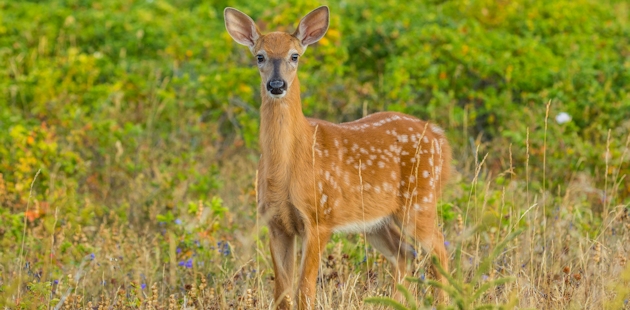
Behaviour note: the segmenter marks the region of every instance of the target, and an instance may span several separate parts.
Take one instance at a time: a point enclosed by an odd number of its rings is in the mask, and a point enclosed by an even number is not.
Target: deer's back
[[[440,127],[405,114],[393,112],[380,112],[352,122],[336,124],[314,119],[309,119],[312,125],[317,127],[317,138],[313,152],[315,156],[316,202],[324,217],[330,219],[337,230],[350,231],[365,229],[348,223],[362,223],[366,226],[378,227],[380,220],[403,209],[412,208],[417,212],[435,212],[435,202],[448,176],[451,156],[451,150]]]

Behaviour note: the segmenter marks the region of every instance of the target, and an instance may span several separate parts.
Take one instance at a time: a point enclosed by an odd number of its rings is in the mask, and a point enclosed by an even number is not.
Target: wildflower
[[[562,112],[558,114],[555,119],[558,124],[563,124],[568,122],[571,121],[571,117],[568,113],[564,112]]]
[[[56,285],[59,284],[59,280],[55,280],[52,282]]]
[[[178,218],[178,219],[175,220],[175,224],[180,225],[182,225],[182,220]]]
[[[450,242],[445,240],[444,243],[445,246],[448,247],[450,246]]]
[[[94,260],[95,259],[95,255],[96,254],[92,253],[90,255],[90,260]]]
[[[176,253],[179,254],[182,252],[181,248],[177,247],[176,249]]]
[[[193,266],[193,259],[191,258],[185,261],[182,261],[178,263],[178,266],[184,266],[186,268],[192,268]]]
[[[488,275],[484,274],[482,276],[482,280],[484,281],[488,280],[489,276],[488,278]]]
[[[223,242],[223,247],[222,251],[221,251],[224,256],[229,256],[231,254],[231,250],[229,245],[226,241],[224,244]]]
[[[146,284],[144,283],[141,284],[141,288],[143,291],[146,287]]]

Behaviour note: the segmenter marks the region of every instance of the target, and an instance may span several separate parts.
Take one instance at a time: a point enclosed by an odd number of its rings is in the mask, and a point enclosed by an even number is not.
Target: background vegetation
[[[113,305],[136,308],[271,308],[271,272],[265,227],[256,220],[254,183],[258,144],[259,78],[249,51],[233,42],[224,29],[222,11],[229,4],[251,15],[263,30],[293,30],[300,17],[322,3],[318,1],[86,0],[0,1],[0,305],[10,308],[83,308]],[[439,206],[449,250],[456,255],[454,281],[471,290],[491,281],[510,276],[474,299],[464,293],[464,307],[487,304],[524,308],[628,308],[630,269],[626,263],[630,250],[630,148],[630,4],[623,0],[453,0],[439,1],[348,0],[329,3],[333,15],[327,36],[301,59],[300,72],[305,114],[337,122],[352,120],[378,110],[402,111],[443,125],[453,146],[455,175]],[[365,298],[390,294],[389,265],[358,236],[334,236],[322,267],[318,304],[322,308],[361,308]],[[423,280],[411,291],[420,306],[432,305]],[[413,263],[416,278],[424,279],[424,256]],[[519,228],[524,232],[497,248],[500,243]],[[567,122],[555,118],[563,112],[572,118]],[[496,255],[487,265],[484,259],[494,251]]]

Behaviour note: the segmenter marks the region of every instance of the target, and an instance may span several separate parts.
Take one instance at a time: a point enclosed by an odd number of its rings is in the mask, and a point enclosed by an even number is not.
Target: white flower
[[[568,113],[564,112],[562,112],[558,114],[555,119],[558,124],[563,124],[568,122],[571,121],[571,117]]]

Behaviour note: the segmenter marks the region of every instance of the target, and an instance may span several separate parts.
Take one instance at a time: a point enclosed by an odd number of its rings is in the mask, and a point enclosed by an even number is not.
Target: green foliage
[[[251,15],[263,31],[293,31],[300,17],[322,3],[314,0],[268,1],[181,0],[70,0],[0,1],[0,266],[0,294],[10,296],[29,291],[28,298],[14,299],[8,308],[55,305],[63,295],[52,282],[77,273],[86,255],[95,254],[98,259],[88,265],[94,285],[85,291],[86,296],[100,296],[105,290],[115,295],[121,283],[128,284],[127,302],[138,305],[138,283],[165,283],[168,291],[181,292],[183,283],[201,273],[222,287],[242,273],[249,253],[268,253],[245,242],[259,220],[263,238],[267,232],[255,210],[254,172],[258,154],[259,96],[260,80],[250,51],[234,42],[224,30],[223,9],[231,5]],[[462,215],[464,224],[485,225],[480,237],[505,229],[528,228],[533,242],[540,236],[539,219],[560,219],[560,228],[573,238],[597,238],[625,224],[606,222],[605,210],[627,214],[630,191],[628,153],[630,130],[630,28],[629,3],[619,0],[500,1],[486,0],[413,1],[405,4],[391,0],[328,2],[332,12],[330,29],[324,38],[299,61],[304,114],[337,122],[355,120],[363,114],[383,110],[401,111],[442,125],[454,149],[455,176],[438,208],[446,230]],[[351,254],[343,259],[353,273],[378,262],[359,237],[333,237],[335,251]],[[467,280],[455,274],[451,294],[465,306],[481,303],[473,295],[500,283]],[[563,125],[554,120],[561,111],[573,118]],[[25,275],[22,284],[5,282],[16,274]],[[267,277],[270,266],[257,277]]]
[[[447,280],[448,284],[433,280],[425,280],[407,277],[407,281],[421,285],[425,284],[445,292],[449,297],[450,304],[440,309],[457,309],[461,310],[470,309],[510,309],[516,307],[517,301],[514,297],[509,303],[502,305],[479,304],[484,295],[490,290],[503,286],[507,283],[514,281],[513,277],[501,277],[494,279],[482,279],[488,275],[493,267],[493,263],[502,253],[505,249],[508,243],[517,237],[523,230],[518,230],[508,235],[501,243],[497,244],[489,256],[485,257],[477,267],[472,277],[468,281],[464,276],[462,270],[462,241],[458,242],[456,249],[454,262],[455,274],[452,275],[445,271],[436,257],[432,256],[432,263],[437,267],[440,274]],[[414,310],[419,309],[416,303],[416,297],[411,294],[403,285],[399,284],[395,287],[401,292],[407,303],[408,307],[390,298],[384,297],[370,297],[365,299],[366,302],[379,304],[399,310]],[[425,309],[431,309],[431,299],[424,299]]]

